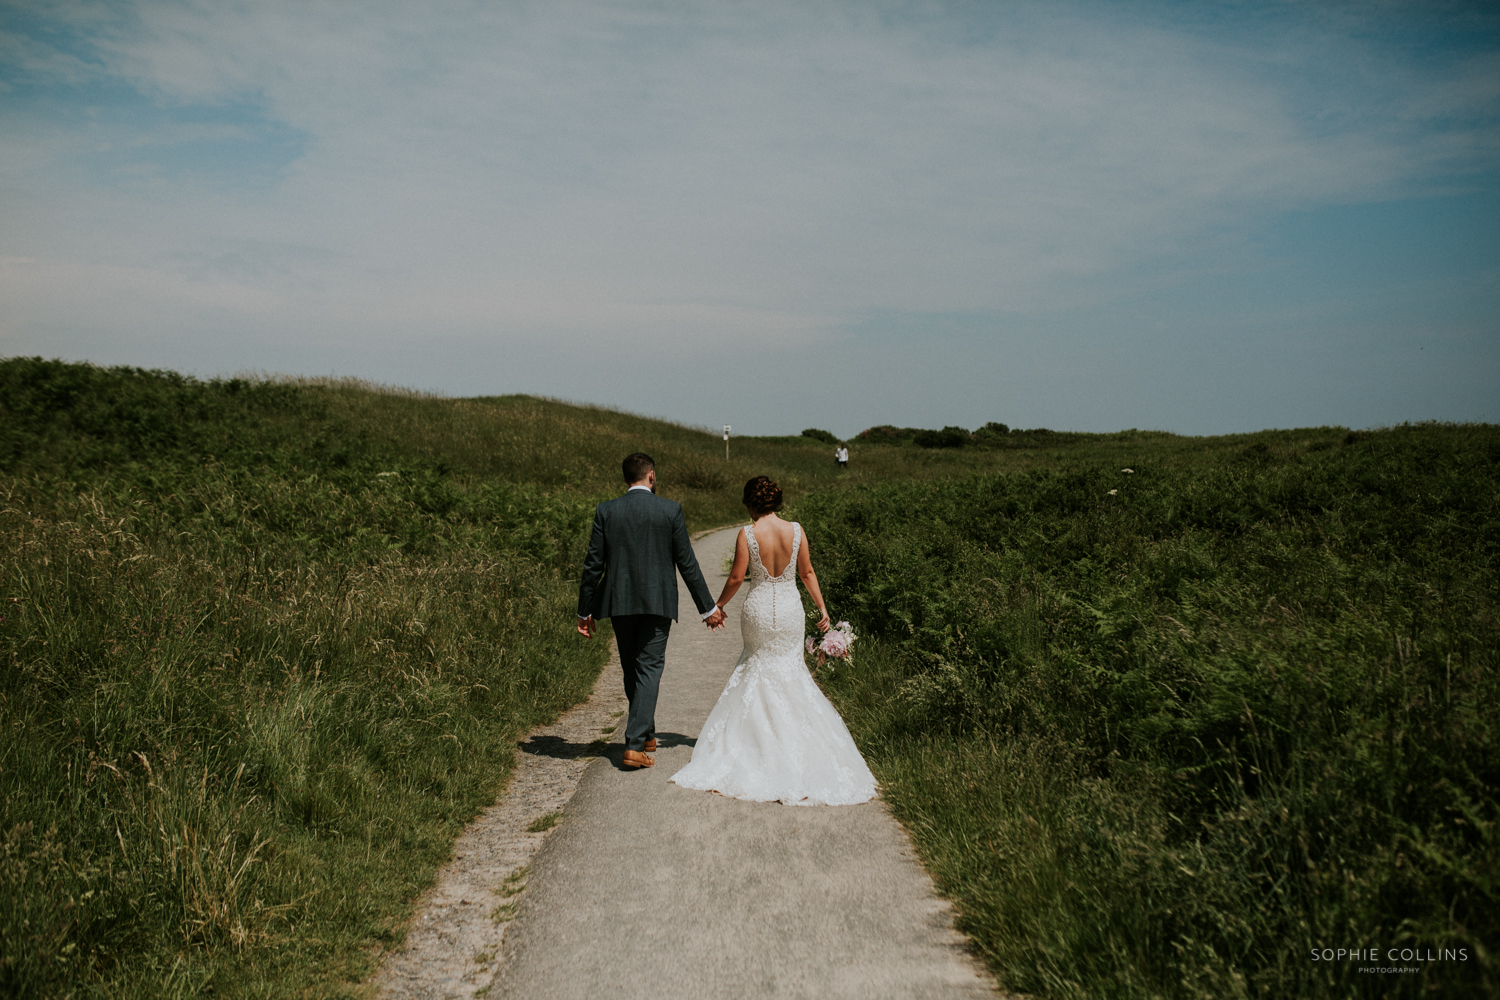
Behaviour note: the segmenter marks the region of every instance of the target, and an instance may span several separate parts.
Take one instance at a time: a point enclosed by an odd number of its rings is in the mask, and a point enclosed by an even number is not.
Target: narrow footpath
[[[935,892],[902,830],[879,801],[851,807],[799,807],[744,802],[670,785],[669,776],[689,762],[695,738],[739,657],[741,592],[728,609],[728,627],[712,634],[701,624],[682,583],[682,607],[670,638],[657,715],[659,748],[654,769],[623,771],[620,735],[583,772],[558,824],[531,862],[490,983],[476,991],[496,1000],[660,1000],[731,1000],[768,997],[865,1000],[994,997],[993,983],[952,926],[952,910]],[[709,534],[694,545],[714,596],[722,586],[735,528]],[[620,685],[617,665],[599,686]]]

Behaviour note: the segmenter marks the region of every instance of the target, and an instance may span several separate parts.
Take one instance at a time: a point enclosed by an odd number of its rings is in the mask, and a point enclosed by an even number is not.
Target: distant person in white
[[[847,469],[848,465],[849,453],[847,447],[843,445],[839,445],[836,449],[835,454],[836,460],[840,468]]]

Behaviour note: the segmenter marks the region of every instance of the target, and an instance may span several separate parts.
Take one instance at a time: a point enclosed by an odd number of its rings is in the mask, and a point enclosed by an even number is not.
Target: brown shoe
[[[657,749],[657,741],[655,737],[647,739],[643,747],[643,750],[648,753],[654,753]]]
[[[623,765],[628,769],[636,769],[654,766],[654,758],[642,752],[629,750],[624,751]]]

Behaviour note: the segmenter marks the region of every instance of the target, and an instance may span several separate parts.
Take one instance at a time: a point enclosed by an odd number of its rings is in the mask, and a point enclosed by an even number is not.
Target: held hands
[[[703,620],[710,631],[717,631],[724,627],[725,617],[725,613],[722,608],[716,607],[713,613]]]
[[[577,622],[577,632],[587,638],[592,638],[596,628],[594,617],[590,616],[586,618],[579,618]]]

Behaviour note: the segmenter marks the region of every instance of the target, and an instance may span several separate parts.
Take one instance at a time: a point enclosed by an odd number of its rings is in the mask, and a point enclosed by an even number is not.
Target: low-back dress
[[[710,791],[750,801],[778,801],[792,805],[844,805],[867,801],[876,795],[876,783],[840,716],[810,676],[804,657],[804,616],[795,573],[802,532],[799,524],[793,523],[792,557],[780,575],[772,576],[762,562],[752,524],[743,529],[748,544],[750,588],[743,603],[741,619],[744,645],[738,664],[700,733],[690,762],[670,779],[682,787]]]

